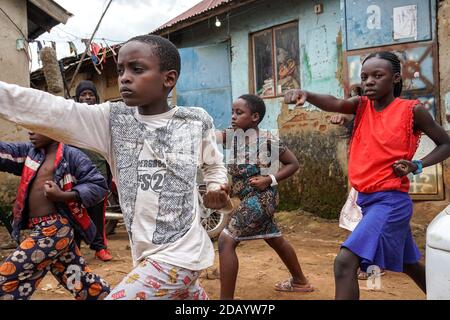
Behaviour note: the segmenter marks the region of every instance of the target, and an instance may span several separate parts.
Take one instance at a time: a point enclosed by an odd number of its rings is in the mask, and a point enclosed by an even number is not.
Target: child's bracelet
[[[272,181],[271,186],[276,186],[278,183],[274,175],[270,174],[268,176],[270,177]]]

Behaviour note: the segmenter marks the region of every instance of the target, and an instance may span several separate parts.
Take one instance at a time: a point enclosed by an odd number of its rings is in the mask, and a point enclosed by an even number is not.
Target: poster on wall
[[[345,4],[344,8],[346,37],[346,50],[354,50],[412,42],[413,41],[432,41],[436,18],[432,15],[436,5],[436,0],[366,0],[362,1],[350,0],[343,0]]]
[[[275,27],[256,33],[252,35],[255,90],[256,94],[262,97],[269,97],[282,96],[287,90],[300,88],[299,57],[299,42],[298,23],[294,22]]]
[[[255,74],[256,90],[257,94],[263,97],[268,96],[273,96],[275,92],[273,74],[273,46],[272,41],[273,39],[271,30],[267,30],[253,36],[254,56]]]
[[[298,64],[299,66],[299,49],[298,24],[293,24],[275,29],[276,61],[277,87],[277,95],[283,95],[287,90],[300,88],[299,71]]]
[[[397,7],[393,8],[393,36],[394,40],[396,40],[408,38],[412,38],[417,39],[417,5],[410,5],[408,6]]]

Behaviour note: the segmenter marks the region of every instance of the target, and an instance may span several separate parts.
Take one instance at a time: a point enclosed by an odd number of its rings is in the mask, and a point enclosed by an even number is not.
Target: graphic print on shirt
[[[159,209],[156,222],[156,227],[153,237],[153,244],[162,244],[174,242],[184,236],[191,227],[194,217],[194,194],[197,165],[202,138],[202,121],[187,121],[183,119],[172,118],[167,125],[167,133],[165,139],[160,141],[166,145],[164,149],[167,166],[167,171],[162,190],[161,191],[159,201]],[[177,114],[184,109],[180,109]]]
[[[162,161],[153,159],[154,160],[139,160],[138,169],[138,181],[140,190],[145,191],[149,190],[159,194],[162,189],[166,172],[166,165]]]
[[[212,118],[201,108],[181,108],[176,111],[166,126],[153,130],[149,130],[133,116],[134,111],[121,103],[116,103],[111,109],[110,123],[114,149],[120,185],[121,205],[126,227],[131,239],[133,239],[131,229],[133,224],[137,194],[141,184],[146,188],[148,177],[139,178],[139,162],[139,158],[146,140],[160,160],[164,160],[166,167],[161,190],[158,175],[149,182],[149,192],[154,186],[159,192],[159,207],[152,242],[159,245],[174,242],[184,236],[191,227],[194,216],[194,194],[198,161],[203,137],[208,130],[212,128]]]

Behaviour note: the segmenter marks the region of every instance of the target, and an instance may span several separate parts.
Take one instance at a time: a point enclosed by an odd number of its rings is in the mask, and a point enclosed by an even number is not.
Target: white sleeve
[[[216,142],[216,137],[214,129],[210,129],[203,138],[202,142],[201,165],[204,180],[207,185],[207,190],[215,190],[219,189],[220,185],[223,184],[228,183],[227,172],[223,160],[223,154],[219,151],[218,146]]]
[[[0,117],[13,122],[31,130],[49,137],[57,141],[83,148],[90,149],[99,153],[110,160],[111,150],[111,140],[109,124],[110,103],[105,103],[98,105],[89,105],[58,97],[42,91],[5,83],[0,81]]]

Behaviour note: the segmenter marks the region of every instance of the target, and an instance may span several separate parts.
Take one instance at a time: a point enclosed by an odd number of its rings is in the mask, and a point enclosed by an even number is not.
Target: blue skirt
[[[421,255],[413,239],[410,227],[410,221],[412,216],[413,208],[412,201],[407,193],[398,191],[384,191],[373,193],[359,193],[357,203],[361,207],[362,211],[363,217],[355,229],[342,245],[361,258],[361,270],[366,271],[369,266],[376,265],[380,268],[397,272],[403,272],[403,264],[414,264],[418,262]]]

